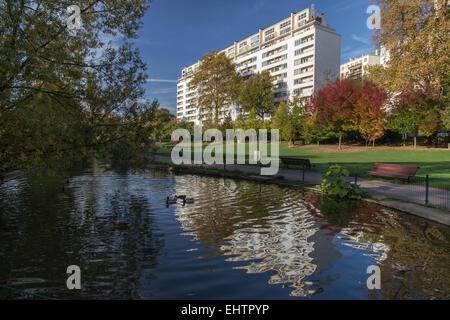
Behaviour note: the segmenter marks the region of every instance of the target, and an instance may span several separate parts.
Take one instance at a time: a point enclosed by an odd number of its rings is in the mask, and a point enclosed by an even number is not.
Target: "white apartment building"
[[[348,62],[340,66],[340,78],[342,79],[344,78],[359,79],[363,78],[368,72],[368,67],[374,65],[381,65],[385,68],[389,60],[389,53],[383,45],[381,48],[376,50],[375,54],[371,54],[363,55],[359,58],[355,58],[351,57]]]
[[[359,58],[355,58],[351,57],[349,62],[341,65],[340,70],[340,78],[362,79],[368,72],[368,67],[373,65],[377,65],[381,64],[381,60],[380,56],[377,51],[376,54],[371,54],[363,55]]]
[[[291,97],[298,94],[304,97],[309,97],[319,88],[329,81],[339,77],[341,36],[333,29],[329,28],[323,14],[319,14],[315,9],[309,8],[297,13],[293,13],[287,18],[265,29],[259,29],[259,32],[241,41],[237,41],[229,47],[221,51],[233,60],[244,79],[256,73],[268,70],[273,77],[274,85],[275,102],[287,101]],[[199,109],[196,103],[196,91],[188,85],[194,74],[198,69],[200,61],[183,69],[177,85],[177,119],[184,119],[197,123],[205,119],[207,115],[199,113]],[[230,105],[222,107],[220,119],[225,118],[229,113],[234,121],[241,110],[239,106]]]

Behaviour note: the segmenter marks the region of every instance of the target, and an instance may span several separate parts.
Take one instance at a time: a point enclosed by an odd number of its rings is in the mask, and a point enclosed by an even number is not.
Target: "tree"
[[[233,123],[232,118],[230,114],[228,114],[225,118],[223,122],[220,124],[219,128],[225,138],[226,135],[226,130],[229,129],[233,129]]]
[[[371,141],[375,144],[375,140],[383,136],[385,128],[386,117],[386,113],[384,109],[384,105],[387,99],[387,95],[385,91],[379,88],[374,84],[372,82],[366,81],[360,91],[354,112],[351,118],[361,135],[365,138],[366,142]]]
[[[323,140],[329,138],[330,134],[327,130],[327,128],[317,122],[317,117],[316,114],[308,115],[305,118],[302,126],[301,135],[305,140],[305,145],[315,141],[319,144]]]
[[[292,99],[288,102],[291,108],[290,113],[290,117],[294,128],[295,134],[295,136],[298,136],[302,135],[302,134],[306,119],[308,115],[305,106],[306,98],[299,95],[294,95]]]
[[[372,1],[381,7],[381,28],[375,33],[374,38],[378,46],[384,46],[389,55],[389,62],[381,77],[383,83],[392,93],[401,90],[412,83],[430,87],[432,94],[442,94],[445,77],[449,75],[450,69],[442,66],[449,66],[450,21],[448,17],[448,5],[446,0],[405,0],[399,1],[383,0]]]
[[[255,108],[252,108],[249,114],[245,123],[245,130],[252,129],[258,130],[261,126],[262,125],[262,121],[258,119]]]
[[[389,56],[389,61],[386,67],[378,66],[369,68],[370,77],[381,87],[385,87],[392,95],[400,92],[411,86],[422,86],[429,95],[427,104],[433,103],[434,105],[425,116],[426,124],[421,125],[421,131],[431,133],[438,127],[444,127],[447,122],[445,109],[448,105],[448,80],[450,73],[448,66],[450,62],[449,48],[450,38],[450,21],[448,17],[448,0],[405,0],[401,1],[381,0],[376,0],[375,3],[381,6],[381,29],[375,33],[374,38],[378,46],[384,46]],[[397,114],[394,118],[397,125],[399,119]]]
[[[285,102],[280,102],[280,103],[272,121],[272,129],[280,129],[280,137],[283,141],[287,141],[291,142],[295,135],[295,131],[294,126],[291,120],[289,109]]]
[[[169,110],[165,108],[161,108],[156,110],[154,118],[152,122],[153,122],[154,132],[153,130],[152,135],[153,139],[156,139],[165,137],[164,133],[166,124],[174,120],[175,116],[171,114]]]
[[[337,79],[332,83],[320,89],[311,97],[307,103],[307,110],[310,114],[314,114],[316,118],[316,121],[320,126],[325,127],[330,134],[339,138],[339,150],[341,149],[342,139],[345,132],[355,128],[354,122],[352,122],[352,118],[358,99],[358,92],[354,82],[350,79]]]
[[[241,77],[236,71],[235,65],[225,54],[212,51],[212,53],[203,56],[200,62],[199,70],[195,73],[191,84],[197,91],[198,96],[197,99],[200,114],[207,113],[214,124],[219,125],[219,119],[222,108],[233,103],[238,101],[239,97],[239,91],[241,84]]]
[[[233,127],[235,130],[240,129],[244,129],[245,127],[245,119],[243,114],[241,112],[236,118],[235,122],[234,123]]]
[[[441,112],[441,116],[443,120],[444,127],[448,130],[450,131],[450,104],[448,104]]]
[[[441,100],[442,105],[444,106],[441,110],[441,117],[443,125],[446,130],[450,130],[450,75],[446,75],[444,82],[444,91]]]
[[[16,1],[2,0],[0,6],[0,112],[0,171],[15,169],[59,168],[93,152],[111,154],[113,148],[118,142],[133,137],[136,151],[147,149],[142,143],[150,144],[149,136],[137,136],[141,134],[147,134],[151,125],[148,121],[153,114],[153,105],[142,101],[146,79],[145,65],[128,40],[135,38],[149,1],[144,0],[78,1],[82,21],[81,30],[70,30],[62,13],[73,3],[69,1],[54,1],[50,0],[34,1],[28,0]],[[108,36],[116,36],[120,41],[114,46],[103,41]],[[16,128],[23,128],[22,133]]]
[[[436,103],[436,99],[430,91],[430,87],[426,87],[421,85],[409,85],[401,90],[392,102],[389,120],[391,129],[400,133],[405,134],[409,133],[414,135],[414,148],[416,148],[416,136],[419,134],[424,134],[429,136],[439,131],[441,127],[439,111],[439,107]]]
[[[242,87],[240,93],[240,102],[242,107],[245,111],[250,112],[254,108],[256,113],[261,120],[265,120],[264,119],[265,114],[271,114],[274,112],[273,93],[273,85],[270,73],[267,71],[263,71],[265,72],[259,73],[259,72],[252,76],[242,84]]]

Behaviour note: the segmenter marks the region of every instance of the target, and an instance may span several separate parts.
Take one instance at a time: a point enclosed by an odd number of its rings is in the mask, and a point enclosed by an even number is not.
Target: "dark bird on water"
[[[112,225],[112,229],[115,230],[125,230],[129,228],[129,224],[124,222],[116,222],[118,223],[113,222]]]

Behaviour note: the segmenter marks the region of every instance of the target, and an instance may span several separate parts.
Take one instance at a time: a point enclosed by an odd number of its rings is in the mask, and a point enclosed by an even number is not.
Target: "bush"
[[[323,182],[321,185],[321,190],[332,196],[335,196],[340,198],[355,199],[362,199],[363,192],[358,185],[345,181],[345,177],[349,175],[348,170],[337,164],[329,167],[328,171],[321,176]]]

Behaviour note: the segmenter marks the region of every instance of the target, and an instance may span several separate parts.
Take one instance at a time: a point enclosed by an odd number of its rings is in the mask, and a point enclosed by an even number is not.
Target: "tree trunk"
[[[414,149],[416,149],[417,143],[417,138],[418,137],[414,136]]]
[[[342,136],[339,136],[339,145],[338,149],[341,150],[341,148]]]
[[[375,139],[373,139],[373,147],[375,147]]]

